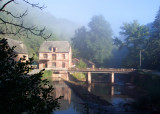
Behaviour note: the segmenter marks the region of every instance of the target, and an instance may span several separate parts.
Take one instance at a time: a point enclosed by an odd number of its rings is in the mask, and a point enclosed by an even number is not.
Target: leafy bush
[[[43,74],[43,78],[51,77],[52,75],[52,71],[48,70],[45,70]]]
[[[84,61],[80,59],[79,63],[76,64],[76,67],[79,68],[87,68],[87,66],[85,62],[82,62]]]
[[[10,48],[6,39],[2,39],[1,41],[0,39],[0,54],[1,52],[0,61],[0,110],[0,114],[19,114],[23,113],[36,114],[47,114],[51,113],[59,107],[58,99],[62,98],[61,97],[54,99],[53,96],[53,92],[54,88],[50,85],[48,85],[48,81],[46,80],[42,80],[42,77],[43,71],[40,71],[39,73],[31,75],[32,76],[28,75],[29,70],[32,69],[31,66],[33,59],[31,58],[25,62],[21,62],[21,60],[25,60],[25,57],[18,61],[14,61],[14,57],[16,57],[16,55],[14,52],[14,48]]]

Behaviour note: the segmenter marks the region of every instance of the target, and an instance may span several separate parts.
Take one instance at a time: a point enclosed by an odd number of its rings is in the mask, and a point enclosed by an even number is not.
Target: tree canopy
[[[152,25],[152,26],[151,30],[152,29],[150,33],[150,38],[148,40],[146,50],[147,50],[146,57],[147,57],[146,60],[146,64],[147,62],[146,66],[151,66],[148,68],[156,69],[160,69],[160,6],[154,21]]]
[[[142,68],[151,69],[160,69],[160,7],[155,18],[154,22],[149,24],[150,25],[143,26],[145,25],[140,25],[137,21],[133,21],[133,23],[124,23],[122,27],[121,28],[120,35],[122,35],[125,37],[123,42],[117,38],[114,39],[114,44],[119,46],[120,48],[125,47],[128,49],[128,53],[125,59],[123,59],[123,66],[127,67],[140,68],[140,60],[142,63]],[[140,57],[141,55],[141,59]]]
[[[144,50],[145,48],[145,46],[147,38],[146,38],[149,33],[148,32],[148,28],[146,26],[142,25],[140,25],[137,21],[133,21],[133,23],[124,23],[122,27],[121,28],[120,34],[124,36],[125,38],[123,44],[123,46],[127,47],[129,51],[129,53],[125,60],[124,65],[124,66],[129,67],[137,68],[141,67],[139,65],[140,59],[139,61],[140,57],[140,50]]]
[[[90,60],[94,62],[99,66],[102,65],[100,66],[104,65],[104,61],[110,57],[111,56],[112,46],[112,32],[111,28],[109,24],[101,14],[100,16],[96,16],[92,17],[91,22],[90,21],[88,25],[89,29],[88,31],[85,27],[82,27],[77,30],[76,31],[74,36],[72,39],[72,43],[74,48],[79,52],[77,56]]]

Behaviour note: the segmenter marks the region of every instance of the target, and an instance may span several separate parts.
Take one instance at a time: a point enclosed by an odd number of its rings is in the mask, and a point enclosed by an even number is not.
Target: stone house
[[[72,54],[71,47],[68,41],[44,41],[41,45],[39,51],[39,69],[44,69],[42,68],[49,69],[67,69],[71,67],[72,65]]]
[[[21,57],[22,59],[24,55],[25,57],[25,59],[28,60],[28,52],[27,48],[23,42],[21,41],[16,40],[8,38],[4,38],[7,39],[8,44],[11,49],[13,46],[17,46],[14,48],[14,52],[17,56],[13,59],[16,61],[19,61]]]

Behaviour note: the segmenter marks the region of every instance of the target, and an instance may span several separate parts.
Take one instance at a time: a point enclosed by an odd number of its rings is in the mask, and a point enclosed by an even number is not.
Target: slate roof
[[[27,48],[23,42],[21,41],[15,40],[8,38],[4,38],[6,39],[7,39],[7,40],[9,47],[13,48],[11,47],[16,46],[14,49],[14,52],[17,54],[28,54]]]
[[[52,48],[57,48],[57,51],[55,52],[69,52],[70,50],[70,45],[68,41],[44,41],[41,45],[39,51],[40,52],[52,52]]]

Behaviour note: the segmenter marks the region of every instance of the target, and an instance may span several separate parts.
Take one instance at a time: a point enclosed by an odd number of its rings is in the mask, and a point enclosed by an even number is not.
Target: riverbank
[[[160,81],[160,75],[155,74],[141,71],[137,71],[130,74],[130,75],[132,79],[130,85],[127,86],[123,91],[123,93],[129,95],[127,96],[131,97],[135,99],[135,101],[132,105],[135,109],[139,110],[143,110],[147,111],[151,113],[160,113]]]

